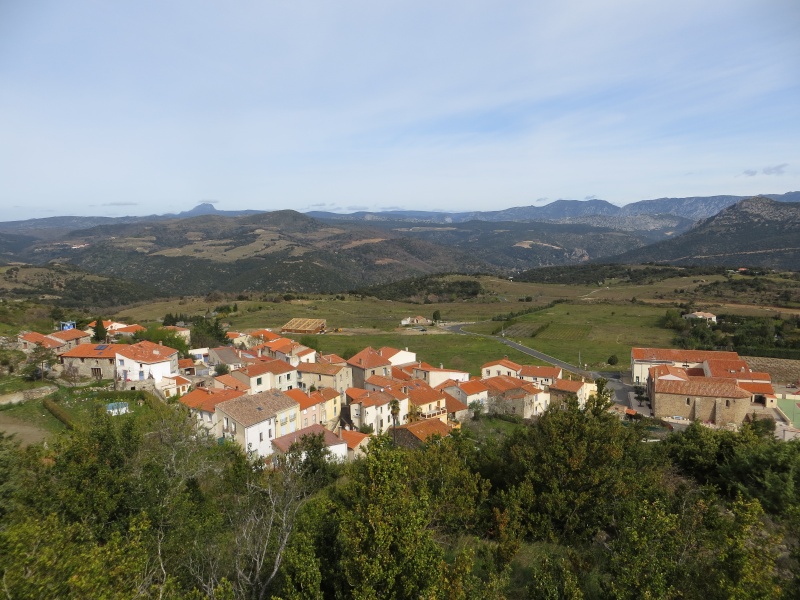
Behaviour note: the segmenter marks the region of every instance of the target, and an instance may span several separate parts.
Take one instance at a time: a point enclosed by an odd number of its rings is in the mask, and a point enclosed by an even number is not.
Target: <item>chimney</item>
[[[163,341],[159,340],[161,341],[158,342],[159,346],[163,346]]]
[[[440,363],[439,368],[442,369],[443,369],[443,363]]]

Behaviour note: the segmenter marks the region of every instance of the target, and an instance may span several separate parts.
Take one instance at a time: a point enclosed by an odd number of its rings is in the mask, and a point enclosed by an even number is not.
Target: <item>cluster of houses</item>
[[[190,350],[191,358],[180,359],[177,350],[154,342],[119,343],[117,337],[132,335],[142,327],[104,321],[110,340],[106,343],[91,343],[94,322],[84,331],[73,329],[47,334],[24,332],[18,336],[18,347],[27,353],[40,346],[57,352],[63,374],[113,380],[117,389],[151,389],[166,398],[177,397],[197,419],[197,425],[218,438],[231,439],[260,459],[284,452],[305,434],[320,434],[333,456],[352,459],[362,453],[370,435],[390,431],[399,444],[415,447],[434,435],[446,436],[475,410],[532,418],[574,396],[582,406],[596,390],[594,382],[564,378],[560,367],[521,365],[505,357],[482,365],[479,378],[457,369],[427,364],[407,349],[367,347],[347,360],[334,354],[323,354],[270,330],[227,333],[227,345]],[[752,371],[737,353],[633,347],[631,354],[631,381],[645,388],[655,418],[676,417],[722,426],[742,423],[753,410],[774,408],[777,403],[769,374]],[[288,329],[324,331],[324,322],[297,322]],[[173,327],[174,332],[189,341],[189,329]]]
[[[753,371],[736,352],[649,348],[631,348],[631,375],[633,383],[646,388],[646,393],[655,418],[675,417],[723,427],[739,425],[750,415],[777,408],[777,399],[769,373]]]
[[[231,371],[214,377],[209,386],[196,388],[180,398],[196,417],[199,425],[216,437],[233,439],[248,451],[262,458],[285,451],[293,441],[309,433],[324,432],[324,441],[333,455],[352,458],[361,455],[370,435],[391,431],[398,444],[412,447],[423,443],[432,435],[446,435],[476,409],[518,415],[523,418],[533,417],[545,411],[553,398],[563,398],[574,393],[582,403],[596,390],[594,383],[562,379],[562,370],[556,367],[535,367],[519,365],[505,358],[484,364],[479,378],[472,378],[468,372],[427,364],[407,349],[367,347],[347,360],[334,354],[322,354],[263,328],[247,334],[230,333],[240,345],[208,349],[208,363],[212,366],[224,365]]]
[[[57,352],[62,370],[83,377],[114,380],[117,389],[150,389],[166,398],[177,397],[211,435],[235,441],[254,456],[262,458],[284,452],[303,435],[318,433],[333,455],[342,459],[360,456],[371,435],[391,431],[398,444],[412,447],[423,443],[432,435],[446,436],[475,410],[532,418],[544,412],[552,402],[563,402],[566,397],[574,394],[582,404],[596,389],[594,383],[564,379],[560,368],[517,364],[506,357],[482,365],[480,377],[472,377],[466,371],[427,364],[407,349],[367,347],[347,360],[334,354],[323,354],[268,329],[245,332],[228,331],[226,346],[191,349],[191,358],[180,359],[177,350],[147,341],[125,344],[114,341],[118,336],[131,335],[142,328],[108,321],[103,323],[110,336],[109,343],[90,343],[94,322],[85,331],[71,330],[44,335],[31,332],[19,334],[19,346],[26,351],[43,344]],[[324,331],[324,322],[292,320],[282,331]]]

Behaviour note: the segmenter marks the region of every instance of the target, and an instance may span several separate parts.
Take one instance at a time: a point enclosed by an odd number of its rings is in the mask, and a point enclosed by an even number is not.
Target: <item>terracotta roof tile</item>
[[[170,361],[171,357],[177,354],[178,350],[145,340],[135,344],[129,345],[122,344],[117,347],[117,354],[139,363],[156,363]]]
[[[242,396],[244,392],[236,390],[205,388],[196,388],[181,397],[179,401],[187,407],[200,410],[207,412],[214,412],[216,405],[222,402]]]
[[[656,380],[655,385],[655,392],[665,394],[708,397],[733,398],[749,398],[750,394],[741,388],[734,382],[728,379],[710,378],[693,378],[688,381]]]
[[[397,430],[405,429],[420,441],[427,441],[431,436],[438,435],[444,437],[448,436],[450,432],[450,427],[438,419],[427,419],[398,426]]]
[[[368,439],[370,436],[359,431],[351,430],[347,430],[341,429],[341,435],[342,439],[347,443],[348,449],[355,450],[363,441]]]
[[[284,453],[289,451],[290,447],[295,443],[300,441],[305,436],[323,435],[323,444],[328,447],[347,443],[318,423],[310,426],[285,435],[272,440],[272,444],[279,450]]]
[[[735,352],[727,352],[675,349],[651,348],[632,348],[632,359],[639,361],[666,361],[678,363],[686,362],[691,363],[701,363],[707,360],[721,359],[724,360],[738,360],[740,356]]]

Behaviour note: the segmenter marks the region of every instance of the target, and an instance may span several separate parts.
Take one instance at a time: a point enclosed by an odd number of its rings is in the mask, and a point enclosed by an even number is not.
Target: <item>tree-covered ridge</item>
[[[474,279],[446,274],[438,274],[406,279],[390,283],[357,289],[350,293],[366,296],[371,296],[383,300],[406,301],[423,303],[432,302],[449,302],[457,300],[473,299],[486,292],[480,283]]]
[[[0,572],[7,597],[228,599],[383,598],[483,599],[522,598],[796,598],[800,585],[796,539],[800,529],[800,443],[775,441],[768,427],[745,425],[740,433],[709,430],[697,424],[659,444],[645,443],[646,429],[627,425],[607,411],[608,395],[600,379],[597,394],[582,410],[574,400],[552,408],[536,422],[518,426],[504,438],[465,424],[464,430],[411,451],[393,446],[391,436],[374,437],[365,457],[345,466],[328,463],[321,439],[309,438],[270,468],[252,461],[235,446],[197,435],[192,418],[166,405],[135,417],[96,416],[90,426],[65,434],[48,447],[18,448],[9,438],[0,438]]]
[[[603,285],[613,280],[617,283],[646,284],[676,277],[688,277],[721,274],[726,272],[725,267],[692,266],[688,267],[654,266],[650,265],[638,267],[621,264],[583,264],[576,265],[552,266],[529,270],[515,276],[515,280],[536,283],[552,283],[578,285]]]
[[[800,316],[791,316],[758,317],[732,314],[721,314],[716,316],[716,323],[709,323],[701,319],[685,319],[677,309],[671,309],[666,312],[663,323],[665,327],[677,331],[673,343],[678,347],[697,350],[733,350],[743,355],[754,356],[762,356],[792,359],[800,358]]]

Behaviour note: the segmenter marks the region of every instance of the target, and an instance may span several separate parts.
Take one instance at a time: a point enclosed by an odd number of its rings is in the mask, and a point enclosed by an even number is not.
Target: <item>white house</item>
[[[244,366],[240,370],[231,371],[230,375],[248,386],[252,394],[267,390],[274,389],[286,391],[297,387],[297,372],[295,367],[288,363],[278,359],[274,359]]]
[[[115,345],[115,361],[118,381],[139,381],[152,380],[157,384],[165,377],[179,374],[178,363],[178,351],[168,347],[145,340],[131,345]]]
[[[273,451],[272,440],[297,430],[298,403],[279,390],[269,390],[255,394],[243,396],[217,404],[215,409],[223,438],[233,439],[247,452],[254,456],[263,458],[271,455]]]

